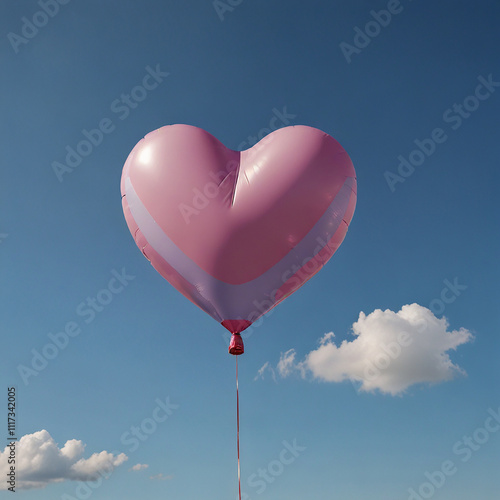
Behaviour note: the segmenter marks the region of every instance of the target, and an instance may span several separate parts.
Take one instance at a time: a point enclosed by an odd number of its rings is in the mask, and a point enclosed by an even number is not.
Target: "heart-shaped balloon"
[[[202,129],[186,125],[170,125],[150,133],[135,146],[124,165],[121,184],[123,208],[127,223],[136,243],[158,272],[189,299],[234,333],[239,333],[306,282],[330,259],[343,240],[354,212],[356,201],[356,182],[355,171],[349,156],[336,140],[320,130],[306,126],[286,127],[273,132],[251,148],[241,152],[228,149],[214,137]]]

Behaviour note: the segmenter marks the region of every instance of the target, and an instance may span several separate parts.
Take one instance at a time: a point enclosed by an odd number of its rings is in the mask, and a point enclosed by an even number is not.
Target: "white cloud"
[[[147,468],[150,466],[147,464],[140,464],[138,463],[129,469],[129,471],[139,471]]]
[[[295,368],[295,358],[296,354],[294,349],[290,349],[284,353],[281,353],[279,361],[277,367],[278,372],[281,377],[285,377],[289,375]]]
[[[259,379],[264,379],[264,375],[266,371],[269,371],[274,381],[276,381],[276,376],[275,371],[272,367],[269,362],[266,362],[258,371],[257,375],[254,377],[254,381],[256,381]]]
[[[158,473],[160,474],[153,475],[148,478],[151,480],[171,480],[173,477],[173,475],[165,475],[162,473]]]
[[[334,342],[334,333],[327,333],[320,341],[320,346],[308,354],[302,362],[295,362],[296,351],[292,349],[281,355],[277,368],[279,373],[284,378],[298,369],[304,378],[308,372],[316,379],[327,382],[339,382],[350,380],[359,384],[362,391],[378,391],[395,395],[403,393],[409,386],[420,383],[435,383],[450,380],[459,374],[466,374],[463,370],[451,361],[448,352],[473,339],[472,333],[463,328],[449,332],[447,318],[438,318],[428,309],[417,304],[404,305],[399,312],[376,310],[367,316],[361,311],[357,322],[352,325],[352,332],[355,337],[352,341],[344,340],[338,347]]]
[[[109,473],[129,458],[124,454],[115,455],[105,451],[95,453],[86,459],[82,458],[86,446],[79,440],[68,440],[61,449],[45,429],[37,432],[23,436],[16,445],[16,470],[17,476],[16,487],[20,489],[27,489],[44,488],[48,483],[61,482],[66,480],[79,481],[93,481],[105,474]],[[11,449],[7,447],[0,454],[0,476],[6,477],[8,469],[7,457]],[[8,488],[6,482],[2,481],[0,485],[0,490]]]

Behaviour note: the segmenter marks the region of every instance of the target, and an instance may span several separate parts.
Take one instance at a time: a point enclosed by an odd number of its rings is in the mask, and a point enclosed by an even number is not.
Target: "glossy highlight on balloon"
[[[239,152],[227,148],[208,132],[190,125],[169,125],[149,133],[133,149],[124,165],[121,182],[122,204],[128,227],[138,247],[159,273],[185,296],[234,334],[238,334],[300,287],[326,264],[343,241],[354,212],[356,201],[356,174],[349,156],[339,143],[326,133],[308,126],[291,126],[274,131],[248,150]]]

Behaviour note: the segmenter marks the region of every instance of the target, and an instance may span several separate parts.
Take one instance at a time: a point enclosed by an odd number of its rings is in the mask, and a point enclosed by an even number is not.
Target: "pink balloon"
[[[331,257],[343,241],[354,212],[356,201],[356,174],[349,156],[336,140],[320,130],[305,126],[291,126],[274,131],[251,148],[241,152],[228,149],[214,137],[202,129],[187,125],[170,125],[151,132],[135,146],[124,165],[121,183],[123,209],[128,226],[138,246],[159,273],[189,299],[234,333],[239,333],[310,279]]]

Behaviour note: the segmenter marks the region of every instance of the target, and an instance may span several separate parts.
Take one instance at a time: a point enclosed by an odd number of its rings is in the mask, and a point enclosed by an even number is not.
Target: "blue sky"
[[[228,355],[223,328],[179,294],[153,270],[134,245],[122,213],[119,182],[126,155],[145,134],[166,124],[185,123],[204,128],[233,150],[266,128],[277,111],[286,117],[282,125],[310,124],[334,136],[351,155],[358,177],[358,203],[350,229],[341,248],[323,270],[248,333],[240,367],[242,487],[248,498],[267,500],[310,498],[383,500],[417,498],[459,500],[495,498],[500,488],[497,470],[500,437],[494,416],[498,414],[499,295],[498,122],[500,103],[500,66],[498,61],[500,5],[495,1],[385,2],[220,1],[216,6],[209,0],[175,2],[116,0],[57,3],[7,0],[0,6],[0,106],[2,295],[0,299],[2,348],[0,409],[7,413],[7,387],[17,387],[17,437],[26,436],[25,466],[35,478],[30,488],[17,487],[21,499],[90,498],[97,500],[236,498],[234,358]],[[408,310],[417,316],[429,314],[424,343],[416,330],[413,346],[381,373],[369,391],[341,344],[353,349],[356,361],[366,367],[387,331],[397,336],[398,311],[413,303],[432,310],[437,319],[448,318],[448,327],[417,305]],[[107,132],[78,166],[56,176],[54,162],[65,163],[67,152],[104,121]],[[135,101],[119,102],[145,78],[149,68],[158,72],[158,85]],[[99,463],[115,467],[108,480],[86,483]],[[45,346],[64,329],[68,344],[54,352]],[[85,303],[97,295],[107,304],[90,314]],[[392,10],[391,19],[379,25],[370,11]],[[309,354],[327,348],[326,365],[316,365]],[[355,336],[351,330],[362,311],[370,319]],[[437,370],[433,384],[417,382],[427,368]],[[398,171],[399,157],[422,164]],[[137,441],[131,439],[134,426],[150,431]],[[103,292],[118,273],[124,285]],[[416,141],[424,141],[431,155],[418,154]],[[361,348],[359,339],[372,339],[375,351]],[[43,349],[53,359],[31,363]],[[40,452],[44,466],[36,469],[35,452]],[[403,390],[390,392],[391,383],[403,383]],[[369,316],[379,308],[387,315]],[[441,341],[462,338],[445,346]]]

